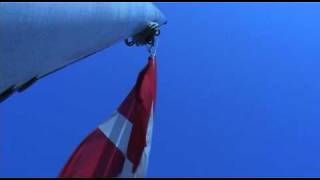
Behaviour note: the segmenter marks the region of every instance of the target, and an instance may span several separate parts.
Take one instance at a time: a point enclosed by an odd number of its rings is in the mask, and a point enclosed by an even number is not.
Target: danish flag
[[[131,91],[111,117],[100,125],[83,140],[73,153],[60,173],[59,177],[133,177],[145,177],[147,169],[151,144],[153,121],[153,114],[156,96],[156,61],[154,56],[149,56],[147,64],[139,74],[136,83]]]

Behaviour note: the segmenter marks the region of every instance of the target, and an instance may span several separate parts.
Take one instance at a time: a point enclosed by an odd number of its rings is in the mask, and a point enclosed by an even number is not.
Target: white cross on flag
[[[146,174],[150,149],[153,123],[153,112],[156,95],[156,62],[154,56],[149,56],[148,63],[140,73],[138,77],[135,85],[129,94],[122,103],[112,117],[100,125],[82,141],[68,161],[60,174],[60,177],[144,177]]]

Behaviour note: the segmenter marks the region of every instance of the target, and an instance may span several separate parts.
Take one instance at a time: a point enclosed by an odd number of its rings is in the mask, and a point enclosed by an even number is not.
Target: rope
[[[125,43],[127,46],[131,46],[136,45],[136,46],[147,45],[151,45],[153,46],[155,42],[155,37],[160,35],[160,31],[159,26],[158,24],[154,22],[150,22],[146,28],[141,32],[135,35],[129,41],[129,38],[125,39]]]

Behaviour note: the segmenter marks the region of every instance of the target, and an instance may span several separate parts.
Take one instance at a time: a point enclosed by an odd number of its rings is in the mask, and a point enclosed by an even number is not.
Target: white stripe
[[[152,138],[153,130],[153,105],[152,103],[150,115],[147,132],[146,139],[147,137],[146,141],[147,143],[145,148],[144,149],[143,153],[139,166],[137,170],[135,178],[136,177],[142,177],[146,176],[147,171],[148,167],[149,160],[151,147]]]
[[[135,173],[132,173],[133,164],[126,158],[123,169],[119,177],[145,177],[147,172],[148,163],[150,154],[151,145],[153,126],[153,105],[152,103],[151,111],[149,119],[147,131],[146,140],[147,143],[142,155],[139,166],[138,165],[137,169]]]
[[[99,128],[113,143],[124,155],[127,153],[128,142],[130,137],[132,126],[131,122],[119,113],[115,112],[110,119],[105,122],[99,126]]]
[[[125,160],[123,168],[121,174],[117,177],[134,177],[134,174],[132,172],[133,165],[126,157]]]
[[[112,117],[108,120],[100,125],[99,128],[114,144],[118,149],[120,149],[124,156],[126,156],[124,166],[121,173],[118,177],[145,177],[147,172],[148,163],[150,154],[153,126],[153,103],[151,109],[148,125],[146,137],[146,147],[145,147],[141,158],[140,163],[135,173],[132,173],[133,163],[126,157],[127,149],[132,128],[132,123],[126,118],[117,112],[113,113]]]

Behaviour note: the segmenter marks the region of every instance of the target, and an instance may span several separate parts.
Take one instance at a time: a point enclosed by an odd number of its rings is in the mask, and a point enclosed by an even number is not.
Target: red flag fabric
[[[110,118],[103,123],[83,140],[72,155],[61,172],[59,177],[109,177],[145,177],[147,169],[151,143],[153,120],[153,114],[156,95],[156,61],[154,56],[150,56],[147,64],[139,74],[135,85],[129,94]]]

